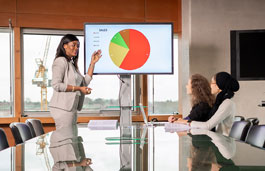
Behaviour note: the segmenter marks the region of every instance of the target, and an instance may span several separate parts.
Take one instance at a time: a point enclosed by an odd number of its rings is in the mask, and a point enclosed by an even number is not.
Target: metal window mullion
[[[14,90],[14,51],[13,44],[14,46],[13,39],[13,30],[10,22],[9,27],[9,51],[10,49],[9,57],[10,63],[9,61],[10,67],[10,112],[13,117],[14,115],[14,92],[13,94]]]
[[[154,79],[155,79],[154,75],[152,75],[153,79],[152,80],[152,86],[153,84],[152,91],[152,103],[153,103],[152,108],[152,112],[154,115],[155,107],[155,103],[154,99],[155,95],[155,88]]]

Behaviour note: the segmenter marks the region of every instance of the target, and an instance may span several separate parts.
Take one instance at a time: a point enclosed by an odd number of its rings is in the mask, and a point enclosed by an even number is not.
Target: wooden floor
[[[1,125],[0,127],[3,128],[7,136],[8,141],[9,145],[10,146],[14,146],[15,144],[15,143],[10,127],[9,129],[9,125]],[[55,125],[53,124],[43,124],[44,129],[45,133],[55,130]]]

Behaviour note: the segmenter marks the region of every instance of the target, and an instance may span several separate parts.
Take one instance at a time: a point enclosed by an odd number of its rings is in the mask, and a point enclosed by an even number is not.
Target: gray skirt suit
[[[59,57],[54,60],[52,67],[52,82],[51,82],[53,89],[53,94],[49,104],[50,112],[55,122],[56,129],[62,129],[67,127],[76,127],[77,119],[77,111],[80,111],[82,108],[85,96],[84,94],[79,91],[71,92],[66,92],[67,85],[78,86],[88,86],[92,79],[87,73],[84,78],[78,69],[75,69],[74,65],[70,61],[69,63],[65,57]],[[77,128],[73,128],[74,131]]]

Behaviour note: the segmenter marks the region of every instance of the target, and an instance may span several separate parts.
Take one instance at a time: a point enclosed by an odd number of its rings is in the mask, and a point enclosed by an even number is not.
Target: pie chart
[[[140,31],[133,29],[126,29],[120,31],[113,36],[109,45],[109,54],[111,59],[116,66],[122,69],[127,70],[133,70],[137,69],[141,67],[145,64],[148,59],[150,55],[150,45],[148,40]]]

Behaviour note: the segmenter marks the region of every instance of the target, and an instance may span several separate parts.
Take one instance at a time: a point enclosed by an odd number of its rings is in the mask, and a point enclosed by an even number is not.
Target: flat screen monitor
[[[239,80],[265,80],[265,66],[264,68],[265,60],[265,29],[260,29],[262,30],[233,30],[230,32],[231,42],[231,74],[236,78]]]
[[[95,66],[94,70],[94,74],[173,74],[173,23],[84,23],[85,43],[85,73],[86,73],[90,63],[92,53],[100,48],[102,52],[102,56]]]

